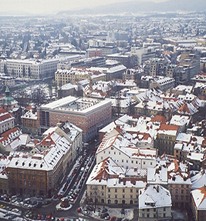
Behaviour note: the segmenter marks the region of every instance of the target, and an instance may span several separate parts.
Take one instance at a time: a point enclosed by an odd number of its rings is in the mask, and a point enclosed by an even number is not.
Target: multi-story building
[[[13,77],[23,78],[40,79],[41,79],[54,76],[54,74],[57,69],[57,66],[59,59],[38,60],[31,60],[27,59],[23,60],[17,59],[8,59],[3,62],[0,62],[0,65],[6,66],[7,70],[9,75]]]
[[[128,69],[124,72],[123,77],[123,79],[124,81],[129,80],[133,80],[139,83],[142,76],[145,75],[143,69],[139,68],[137,69]]]
[[[125,205],[123,204],[132,205],[137,204],[139,195],[146,184],[146,174],[145,170],[141,170],[136,168],[131,169],[127,169],[118,165],[117,161],[112,159],[109,157],[96,164],[89,177],[86,183],[87,187],[86,194],[87,192],[87,199],[88,203],[108,205]]]
[[[8,112],[4,109],[2,108],[0,108],[0,134],[1,134],[6,131],[14,127],[14,117]]]
[[[173,64],[167,64],[165,70],[165,76],[172,78],[175,76],[176,68],[177,70],[177,65]]]
[[[150,149],[154,148],[154,139],[156,136],[157,131],[161,122],[166,122],[166,119],[162,116],[157,116],[152,118],[148,117],[143,117],[135,118],[131,116],[127,115],[123,115],[114,122],[111,123],[105,127],[100,130],[99,131],[99,139],[101,142],[105,135],[107,134],[105,133],[113,133],[112,130],[116,128],[116,131],[120,131],[118,132],[123,135],[124,138],[130,137],[133,144],[138,148],[142,149],[146,149],[146,148]],[[109,137],[111,137],[111,134],[110,135]]]
[[[105,135],[105,136],[98,148],[96,152],[96,162],[99,163],[103,160],[109,157],[110,157],[121,166],[125,168],[133,168],[146,169],[149,167],[155,167],[156,163],[156,149],[137,148],[135,144],[131,144],[133,143],[132,138],[128,140],[129,134],[127,132],[128,136],[123,137],[118,131],[121,129],[117,128],[111,132]],[[143,138],[141,133],[140,136]],[[136,142],[138,141],[136,138]]]
[[[134,111],[135,109],[135,114],[140,115],[140,116],[144,115],[150,117],[148,116],[153,116],[158,115],[162,113],[164,108],[164,102],[158,101],[151,101],[145,100],[143,101],[142,101],[136,105],[135,104]]]
[[[90,57],[88,58],[93,57],[98,57],[102,56],[102,50],[97,48],[88,48],[87,51],[87,57]]]
[[[206,201],[206,187],[204,186],[200,188],[192,191],[191,193],[192,197],[191,204],[193,214],[195,221],[201,221],[205,219],[206,215],[206,209],[205,205]]]
[[[39,126],[42,132],[43,131],[51,126],[55,125],[59,122],[64,122],[68,121],[74,124],[83,130],[83,141],[87,141],[93,138],[97,135],[98,130],[103,127],[111,121],[112,112],[111,103],[110,99],[100,100],[89,98],[78,98],[69,96],[64,98],[63,98],[45,105],[40,106],[37,111],[37,115],[39,120]]]
[[[34,107],[33,109],[32,107],[32,109],[27,111],[22,117],[21,115],[22,127],[23,132],[35,134],[38,134],[38,127],[37,112]]]
[[[147,173],[147,182],[148,184],[157,185],[161,185],[170,191],[173,205],[173,207],[180,208],[186,208],[189,206],[190,198],[191,182],[189,169],[187,164],[179,161],[172,156],[164,155],[157,159],[157,163],[155,168],[148,168]]]
[[[18,153],[12,154],[10,162],[7,164],[6,171],[8,175],[9,183],[9,190],[11,194],[18,194],[26,196],[50,196],[56,192],[58,188],[60,182],[65,174],[67,169],[75,159],[78,151],[81,147],[82,143],[82,131],[75,126],[68,123],[58,127],[51,128],[46,132],[45,136],[41,142],[37,145],[38,153],[30,154],[23,153]],[[33,149],[32,152],[36,152]]]
[[[189,125],[191,118],[192,117],[181,115],[173,115],[170,121],[170,124],[179,126],[180,128],[179,127],[180,132],[185,132],[188,125]]]
[[[161,124],[161,125],[157,133],[157,137],[155,141],[155,147],[158,148],[159,152],[160,155],[164,153],[166,154],[173,155],[174,151],[174,147],[177,135],[178,135],[179,131],[179,126],[175,125],[165,124]]]
[[[205,145],[205,138],[201,136],[195,136],[190,133],[179,133],[176,139],[176,143],[174,147],[174,153],[173,155],[178,159],[182,161],[185,161],[190,162],[190,168],[195,170],[199,170],[200,168],[204,166],[204,162],[205,158],[204,159]]]
[[[115,54],[107,55],[107,58],[111,60],[115,60],[119,62],[125,66],[127,68],[135,68],[133,67],[137,66],[138,62],[137,60],[137,56],[132,54],[120,54],[119,53]]]
[[[15,79],[12,77],[4,75],[5,76],[1,76],[0,78],[2,82],[3,85],[6,86],[11,87],[15,86]]]
[[[131,49],[131,54],[136,55],[137,57],[138,65],[141,65],[145,63],[145,61],[149,60],[150,58],[154,58],[156,54],[155,49],[154,47],[139,48],[133,47]]]
[[[164,77],[157,77],[159,78],[154,78],[154,80],[152,80],[150,84],[150,88],[157,88],[163,91],[166,91],[170,89],[174,88],[175,84],[175,82],[174,78]]]
[[[168,167],[168,190],[170,191],[172,199],[173,207],[182,208],[188,208],[190,205],[190,199],[191,183],[190,174],[187,165],[174,159],[174,161]]]
[[[10,129],[1,134],[0,143],[0,148],[2,153],[6,153],[8,154],[10,152],[15,150],[15,148],[22,144],[20,140],[21,140],[20,136],[22,135],[22,131],[18,128],[16,127],[14,127]],[[14,142],[17,141],[19,142]]]
[[[167,61],[163,58],[152,58],[145,62],[144,71],[146,75],[149,75],[155,77],[159,75],[160,76],[164,76],[165,74],[165,68],[167,64]]]
[[[139,215],[138,220],[143,221],[148,221],[152,220],[153,221],[168,220],[172,220],[172,215],[171,211],[172,203],[171,196],[169,190],[166,189],[160,185],[148,185],[142,193],[139,197]]]
[[[92,79],[93,84],[94,83],[101,80],[106,80],[106,74],[102,72],[101,71],[82,68],[72,68],[68,70],[57,70],[55,73],[55,79],[57,86],[61,86],[71,82],[73,84],[78,82],[82,80],[88,79],[88,80]]]

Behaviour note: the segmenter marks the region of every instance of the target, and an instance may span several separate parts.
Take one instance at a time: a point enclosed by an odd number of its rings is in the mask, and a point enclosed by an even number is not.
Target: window
[[[122,189],[123,194],[125,191],[125,189]]]
[[[117,189],[115,189],[115,194],[117,191]]]
[[[165,212],[163,215],[164,219],[166,216]]]
[[[108,192],[110,192],[110,188],[108,188]]]
[[[131,194],[133,191],[133,189],[130,189]]]

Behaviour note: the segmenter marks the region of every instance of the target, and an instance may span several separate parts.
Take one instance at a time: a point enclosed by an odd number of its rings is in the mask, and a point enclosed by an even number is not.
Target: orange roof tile
[[[159,130],[176,130],[176,132],[179,128],[179,126],[175,125],[165,124],[161,124]]]
[[[157,122],[166,123],[166,118],[164,116],[160,115],[157,115],[151,118],[151,122]]]
[[[55,143],[51,137],[52,134],[47,134],[49,135],[45,137],[40,143],[40,145],[45,146],[50,146],[54,144],[55,144]]]
[[[185,103],[181,106],[180,107],[178,110],[180,112],[186,113],[190,113],[190,111],[187,104]]]

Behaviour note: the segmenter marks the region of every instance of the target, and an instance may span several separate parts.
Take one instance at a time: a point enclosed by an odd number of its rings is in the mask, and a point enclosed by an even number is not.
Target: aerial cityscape
[[[25,220],[84,221],[106,220],[115,221],[206,221],[206,21],[205,2],[201,0],[158,1],[106,1],[102,3],[95,1],[74,2],[61,0],[50,5],[48,1],[43,2],[40,10],[36,11],[40,2],[24,1],[15,6],[14,0],[9,0],[4,4],[0,2],[0,159],[0,220],[21,221]]]

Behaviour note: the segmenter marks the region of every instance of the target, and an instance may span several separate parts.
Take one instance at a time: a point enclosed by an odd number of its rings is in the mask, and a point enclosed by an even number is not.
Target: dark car
[[[94,207],[89,205],[85,208],[89,211],[94,211]]]
[[[106,211],[105,213],[101,213],[100,216],[100,218],[104,219],[105,217],[109,217],[109,215]]]

